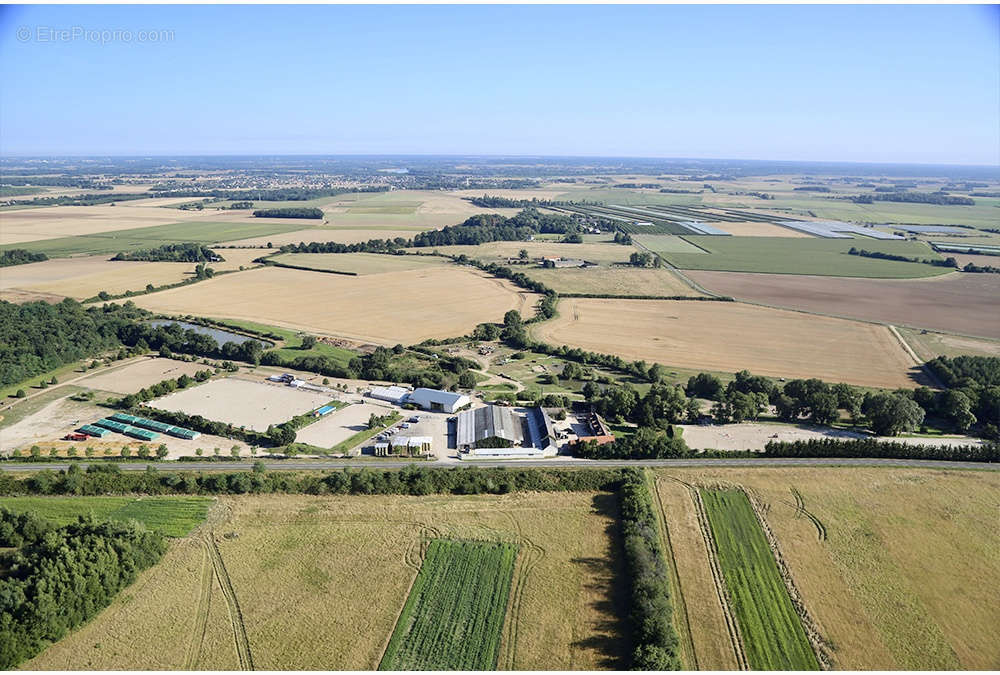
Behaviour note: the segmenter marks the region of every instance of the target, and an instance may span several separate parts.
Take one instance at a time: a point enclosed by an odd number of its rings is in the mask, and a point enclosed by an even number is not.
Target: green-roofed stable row
[[[150,430],[166,434],[187,440],[191,440],[200,436],[199,432],[149,419],[124,413],[116,413],[109,418],[112,421],[130,426],[141,427],[145,430]]]

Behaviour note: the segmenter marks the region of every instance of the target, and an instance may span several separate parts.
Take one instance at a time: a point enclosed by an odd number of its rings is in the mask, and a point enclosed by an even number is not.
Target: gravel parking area
[[[322,419],[299,430],[296,437],[296,441],[324,448],[330,448],[346,440],[355,434],[368,428],[367,423],[372,414],[383,416],[399,409],[387,404],[383,405],[367,400],[363,403],[354,403],[340,410],[331,413]]]

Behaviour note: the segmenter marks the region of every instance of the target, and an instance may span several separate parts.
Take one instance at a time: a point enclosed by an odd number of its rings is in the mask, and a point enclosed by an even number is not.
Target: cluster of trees
[[[197,243],[178,243],[176,244],[166,244],[150,249],[142,249],[129,252],[120,252],[111,259],[117,261],[150,261],[173,262],[185,262],[202,263],[212,261],[225,261],[219,255],[207,247]]]
[[[804,186],[793,188],[793,191],[816,192],[823,193],[827,193],[831,192],[831,188],[824,186]]]
[[[253,217],[285,218],[312,219],[323,219],[323,213],[321,209],[312,207],[286,207],[282,208],[262,209],[253,211]]]
[[[37,537],[39,525],[29,521],[19,535],[28,538],[19,550],[7,556],[2,565],[9,570],[0,580],[0,668],[10,669],[40,652],[43,648],[89,620],[110,603],[117,593],[134,582],[139,573],[159,561],[167,547],[162,536],[145,530],[135,523],[98,522],[92,518],[81,518],[79,522],[60,528],[45,528],[42,535]],[[15,527],[22,521],[12,520],[4,510],[0,510],[0,520]]]
[[[632,245],[633,241],[631,236],[632,235],[626,232],[616,231],[614,235],[614,243],[628,246]]]
[[[655,268],[660,268],[662,265],[662,261],[659,256],[648,252],[633,252],[630,256],[629,260],[630,264],[637,267],[646,268],[652,267]]]
[[[942,205],[975,205],[975,201],[969,197],[948,195],[941,193],[934,193],[899,191],[879,192],[875,194],[858,195],[850,198],[853,202],[861,204],[869,204],[880,201]]]
[[[954,257],[949,257],[944,260],[909,257],[900,255],[881,252],[877,251],[873,252],[862,249],[851,247],[848,252],[851,255],[859,256],[877,259],[924,264],[941,267],[958,268],[959,264]]]
[[[615,491],[618,487],[624,472],[614,469],[577,469],[563,470],[547,468],[519,469],[501,468],[458,467],[451,469],[431,469],[415,466],[399,470],[345,469],[332,472],[267,472],[259,462],[252,471],[214,472],[159,471],[152,467],[145,472],[123,471],[115,464],[95,464],[82,471],[75,465],[64,471],[43,470],[26,477],[15,476],[10,472],[0,472],[0,496],[30,495],[183,494],[301,493],[306,494],[391,494],[414,495],[439,494],[504,494],[514,492]]]
[[[157,326],[148,323],[135,321],[119,326],[118,337],[123,344],[145,350],[159,350],[161,355],[169,357],[174,352],[216,358],[235,360],[256,364],[261,364],[265,346],[258,340],[247,340],[241,343],[227,342],[220,346],[213,337],[183,327],[176,322]]]
[[[672,623],[673,610],[671,602],[669,572],[661,542],[658,523],[646,477],[641,470],[630,469],[625,471],[619,491],[624,555],[629,584],[630,606],[629,618],[633,643],[632,669],[656,671],[680,669],[679,641]]]
[[[594,441],[578,444],[573,452],[576,456],[588,459],[658,459],[690,456],[695,454],[688,447],[675,427],[668,425],[665,431],[647,427],[639,427],[634,434],[616,438],[614,442],[600,445]]]
[[[23,249],[9,249],[0,251],[0,267],[10,266],[44,261],[49,259],[46,254],[39,252],[34,252]]]
[[[213,374],[212,370],[205,370],[196,371],[193,377],[183,374],[175,379],[167,379],[121,398],[118,402],[118,407],[125,409],[130,409],[140,404],[168,394],[179,389],[185,389],[194,383],[207,381]]]
[[[535,280],[523,273],[502,265],[494,263],[485,263],[462,254],[452,258],[456,263],[471,265],[494,276],[506,279],[520,287],[538,293],[543,296],[536,308],[536,316],[530,321],[538,321],[547,319],[555,316],[558,299],[557,293],[543,283]],[[523,334],[518,334],[518,343],[524,345],[530,341],[525,331]]]
[[[458,225],[450,226],[417,234],[410,245],[417,247],[426,247],[456,245],[477,245],[494,241],[523,241],[536,234],[542,233],[559,234],[578,234],[581,227],[573,217],[551,214],[543,214],[533,207],[529,207],[510,218],[497,214],[477,214]]]
[[[392,239],[375,239],[357,243],[347,244],[336,242],[316,242],[293,244],[287,244],[280,247],[280,253],[355,253],[359,252],[382,253],[391,253],[413,245],[412,240],[399,237]],[[262,261],[268,262],[266,258]]]
[[[33,302],[18,305],[0,300],[0,386],[10,385],[78,360],[94,356],[101,352],[119,345],[118,333],[120,328],[129,322],[129,315],[135,313],[134,304],[131,311],[88,308],[71,299],[66,299],[59,303]]]
[[[944,392],[937,392],[924,388],[917,389],[913,393],[915,399],[930,413],[947,418],[960,430],[965,431],[977,426],[979,436],[1000,441],[1000,357],[962,356],[952,358],[941,356],[928,362],[927,366],[948,389]]]
[[[540,201],[536,198],[528,199],[513,199],[505,197],[484,195],[480,197],[467,198],[474,205],[483,208],[523,208],[549,204],[544,200]]]
[[[1000,273],[1000,267],[998,267],[987,265],[976,265],[970,262],[965,265],[962,269],[963,272],[972,273]]]
[[[676,194],[698,194],[699,191],[683,189],[673,188],[662,188],[659,190],[661,193]]]

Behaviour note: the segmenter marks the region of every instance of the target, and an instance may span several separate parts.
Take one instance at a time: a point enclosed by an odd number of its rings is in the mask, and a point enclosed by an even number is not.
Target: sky
[[[812,5],[588,6],[185,6],[0,6],[0,155],[410,154],[478,154],[714,158],[1000,165],[1000,10],[995,6]]]

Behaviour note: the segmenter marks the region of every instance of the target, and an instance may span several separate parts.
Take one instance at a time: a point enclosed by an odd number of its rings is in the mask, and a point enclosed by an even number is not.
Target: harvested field
[[[908,344],[922,360],[930,360],[937,356],[946,356],[953,357],[962,355],[985,356],[1000,356],[1000,341],[975,338],[903,328],[898,328],[899,333]]]
[[[698,296],[703,295],[685,283],[673,272],[666,268],[654,269],[641,269],[630,267],[591,267],[556,269],[533,268],[524,271],[529,277],[544,284],[560,293],[574,293],[624,295],[682,296]]]
[[[568,298],[560,301],[558,318],[532,326],[533,335],[544,341],[668,365],[682,364],[686,367],[728,372],[748,369],[757,374],[789,378],[808,377],[872,387],[912,387],[920,371],[887,327],[734,303],[680,301],[588,299]]]
[[[264,249],[215,249],[218,254],[225,259],[224,262],[215,262],[208,265],[217,271],[238,270],[241,266],[247,268],[258,265],[252,260],[273,253],[277,250],[266,248]]]
[[[323,406],[332,399],[332,395],[298,390],[291,387],[233,378],[210,380],[203,384],[174,392],[148,403],[153,407],[169,411],[201,416],[210,420],[224,422],[261,432],[266,431],[269,425],[282,423],[295,416]]]
[[[812,236],[803,232],[773,224],[758,222],[751,222],[711,222],[712,226],[736,236],[779,237],[806,238]]]
[[[1000,338],[1000,275],[953,273],[931,279],[889,280],[838,278],[810,276],[701,271],[688,271],[690,277],[709,290],[740,299],[815,312],[993,338]]]
[[[505,312],[514,308],[529,316],[538,296],[518,289],[509,283],[469,269],[446,267],[354,277],[272,267],[218,278],[194,285],[136,298],[136,304],[151,310],[183,315],[190,314],[263,322],[287,328],[391,345],[399,343],[410,344],[429,338],[442,338],[468,333],[479,323],[486,321],[500,322]]]
[[[144,359],[110,371],[101,371],[77,381],[79,386],[122,394],[128,394],[167,379],[175,379],[184,374],[193,376],[195,372],[206,369],[204,365],[157,357]]]
[[[422,269],[451,265],[451,261],[444,257],[391,255],[368,253],[332,253],[328,254],[320,253],[293,253],[276,256],[273,261],[323,271],[334,271],[362,275]]]
[[[1000,650],[993,630],[1000,620],[1000,607],[991,598],[1000,580],[1000,541],[995,535],[1000,472],[917,469],[820,467],[816,468],[676,469],[656,470],[662,481],[672,478],[700,486],[743,486],[760,504],[793,581],[824,642],[834,668],[844,670],[911,670],[990,669],[1000,662]],[[672,529],[680,528],[677,513],[669,510],[664,512]],[[697,582],[682,571],[682,587],[693,588]],[[689,554],[678,546],[674,556]]]
[[[156,286],[176,283],[193,276],[195,264],[190,263],[110,261],[108,255],[50,260],[5,268],[0,276],[0,292],[13,294],[23,292],[70,297],[80,300],[95,296],[101,291],[117,294],[130,290],[142,291],[149,282]]]
[[[522,493],[499,496],[251,496],[219,498],[221,519],[214,526],[223,568],[239,603],[254,667],[263,670],[371,670],[377,667],[421,562],[421,543],[432,537],[502,541],[520,545],[498,665],[501,669],[534,670],[620,668],[619,598],[612,583],[618,543],[613,540],[614,496],[584,493]],[[163,562],[142,574],[137,583],[94,619],[25,665],[28,669],[183,669],[237,669],[234,635],[220,587],[211,580],[203,592],[202,574],[208,561],[197,538],[175,541]]]
[[[426,253],[435,251],[443,255],[463,255],[488,262],[505,262],[509,259],[518,259],[521,249],[527,250],[530,258],[535,259],[548,256],[560,256],[568,258],[578,258],[602,264],[616,262],[627,263],[631,253],[637,252],[634,247],[610,243],[591,243],[571,244],[549,241],[514,242],[502,241],[486,243],[476,246],[467,246],[463,245],[419,248],[408,249],[408,251]]]
[[[704,254],[708,254],[708,252],[692,244],[681,236],[675,235],[646,235],[632,235],[633,240],[642,246],[658,253],[675,252],[681,253]]]
[[[749,422],[736,424],[702,426],[698,425],[681,425],[684,430],[684,440],[692,449],[741,450],[763,450],[768,441],[789,442],[827,438],[832,439],[847,439],[870,438],[869,434],[843,429],[837,429],[799,424],[758,423]],[[880,440],[921,445],[941,446],[946,445],[981,445],[983,440],[966,436],[944,436],[940,437],[881,437]]]
[[[406,229],[387,229],[374,227],[366,229],[353,229],[338,227],[308,229],[224,242],[224,245],[245,246],[265,246],[269,243],[278,246],[293,244],[316,242],[335,242],[345,244],[361,243],[374,239],[394,239],[398,237],[409,239],[419,232],[431,228],[417,227]],[[222,256],[226,257],[225,249]]]
[[[1000,256],[962,253],[957,253],[950,252],[943,254],[947,257],[954,257],[961,267],[970,263],[977,266],[985,266],[1000,267]],[[1000,239],[996,243],[1000,246]]]

